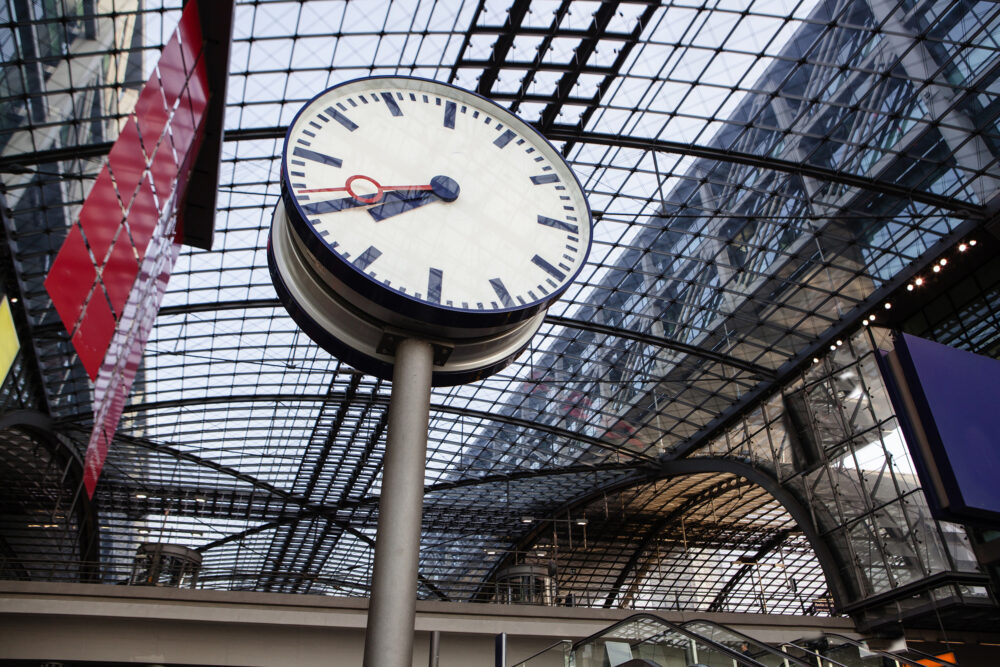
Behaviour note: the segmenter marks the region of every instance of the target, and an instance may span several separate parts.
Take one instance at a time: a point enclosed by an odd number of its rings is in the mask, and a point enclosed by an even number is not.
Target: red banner
[[[180,247],[175,240],[180,222],[178,214],[204,131],[204,120],[208,104],[208,82],[197,2],[188,2],[175,32],[163,50],[157,66],[141,92],[134,111],[125,124],[46,278],[45,286],[94,385],[94,426],[86,454],[84,480],[88,495],[92,496],[111,441],[130,391]]]

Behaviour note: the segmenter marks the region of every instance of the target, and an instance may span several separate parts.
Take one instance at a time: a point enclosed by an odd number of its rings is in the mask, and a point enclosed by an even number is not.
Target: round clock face
[[[485,98],[437,82],[407,77],[381,77],[351,81],[322,92],[301,110],[288,131],[283,158],[283,195],[291,226],[316,260],[363,298],[418,321],[488,326],[522,320],[539,311],[561,294],[582,268],[591,242],[591,213],[577,180],[558,152],[532,128]]]

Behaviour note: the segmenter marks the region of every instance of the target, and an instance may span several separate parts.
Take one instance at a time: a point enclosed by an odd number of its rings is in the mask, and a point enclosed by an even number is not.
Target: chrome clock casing
[[[387,327],[341,297],[329,287],[330,275],[322,272],[302,252],[288,222],[285,210],[280,205],[275,208],[267,251],[269,269],[278,294],[291,316],[307,335],[336,357],[360,370],[385,379],[391,379],[394,359],[392,352],[383,348],[384,340],[411,332]],[[541,312],[497,333],[439,339],[426,337],[439,350],[446,350],[447,357],[435,365],[432,376],[432,386],[449,386],[467,383],[486,377],[503,368],[525,349],[543,321],[545,313]]]
[[[282,196],[274,212],[268,247],[268,264],[278,296],[300,327],[330,353],[361,370],[391,380],[394,361],[393,341],[415,336],[433,343],[436,354],[432,385],[458,385],[488,376],[510,363],[529,343],[543,321],[547,307],[563,293],[583,268],[591,245],[591,213],[580,184],[557,150],[529,125],[484,97],[446,84],[413,77],[374,77],[346,82],[318,94],[299,111],[286,134],[281,163]]]

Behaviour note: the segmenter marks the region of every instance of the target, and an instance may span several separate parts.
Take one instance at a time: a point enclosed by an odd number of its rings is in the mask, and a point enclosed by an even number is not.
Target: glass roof
[[[588,263],[517,361],[490,379],[432,392],[419,595],[452,600],[488,600],[495,573],[513,562],[557,562],[563,585],[591,603],[759,612],[764,588],[778,613],[822,612],[823,574],[795,522],[770,496],[741,478],[717,474],[649,481],[659,460],[702,454],[728,423],[755,406],[876,309],[937,251],[983,219],[998,181],[998,82],[1000,7],[993,2],[892,0],[722,0],[711,2],[426,1],[356,2],[236,2],[213,248],[182,250],[98,488],[102,549],[112,562],[128,563],[138,541],[163,541],[197,548],[204,556],[202,586],[232,589],[367,595],[391,383],[359,373],[322,350],[298,329],[277,300],[265,259],[271,213],[279,198],[279,161],[285,127],[305,101],[331,85],[367,75],[415,75],[452,83],[486,95],[534,124],[563,153],[582,183],[594,213],[594,246]],[[9,222],[8,293],[20,293],[31,334],[24,406],[50,413],[57,432],[84,448],[92,422],[91,388],[41,282],[180,13],[180,1],[0,3],[2,171]],[[641,582],[622,594],[622,573],[634,567],[637,527],[653,525],[683,505],[690,525],[668,524],[671,540],[683,539],[683,553],[649,560]],[[767,545],[785,564],[750,576],[736,572]],[[706,575],[699,591],[680,585],[694,571]]]

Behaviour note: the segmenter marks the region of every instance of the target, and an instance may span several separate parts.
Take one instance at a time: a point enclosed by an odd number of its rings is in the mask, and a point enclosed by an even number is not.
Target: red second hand
[[[426,185],[407,185],[385,186],[380,187],[382,191],[409,190],[431,190],[432,186],[428,184]],[[301,193],[335,192],[342,191],[349,191],[345,185],[341,187],[321,188],[305,189],[298,191]]]

